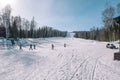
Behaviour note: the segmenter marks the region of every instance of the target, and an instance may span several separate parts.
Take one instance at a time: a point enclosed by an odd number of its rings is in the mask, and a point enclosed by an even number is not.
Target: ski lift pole
[[[6,28],[7,22],[6,16],[7,15],[3,16],[5,29],[5,36],[6,34],[5,39],[6,37],[5,42],[5,47],[7,47],[7,26]]]
[[[5,21],[6,33],[6,47],[8,47],[7,38],[8,40],[8,30],[7,19]]]
[[[120,25],[119,28],[119,36],[118,34],[119,38],[119,54],[120,52]]]
[[[7,17],[9,15],[6,14],[3,16],[4,20],[4,25],[6,29],[5,28],[6,32],[6,42],[5,40],[6,44],[6,47],[8,47],[7,40],[9,37],[9,32],[8,28],[9,20]]]

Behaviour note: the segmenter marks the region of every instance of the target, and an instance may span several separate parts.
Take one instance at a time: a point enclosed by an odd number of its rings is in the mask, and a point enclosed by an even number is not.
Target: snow
[[[90,40],[80,39],[74,38],[71,36],[72,37],[64,38],[49,38],[41,39],[43,38],[37,39],[23,39],[19,42],[25,45],[22,48],[22,50],[19,50],[19,46],[15,45],[15,46],[9,49],[0,49],[0,80],[120,80],[120,63],[119,61],[115,61],[113,60],[113,56],[114,52],[118,52],[118,49],[110,49],[106,48],[106,46],[107,42],[102,42]],[[37,49],[29,50],[29,46],[31,44],[35,44]],[[55,48],[53,51],[51,48],[51,44],[54,44]],[[67,47],[64,47],[64,43],[66,43]],[[115,45],[118,45],[116,42]]]

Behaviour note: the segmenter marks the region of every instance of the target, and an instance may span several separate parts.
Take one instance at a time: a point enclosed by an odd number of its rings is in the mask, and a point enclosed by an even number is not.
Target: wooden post
[[[114,60],[120,60],[120,52],[116,52],[115,54],[114,52]]]

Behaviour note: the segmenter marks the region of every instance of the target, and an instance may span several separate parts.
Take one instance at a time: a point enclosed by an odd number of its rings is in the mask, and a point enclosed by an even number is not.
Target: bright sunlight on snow
[[[24,46],[21,51],[20,49],[19,51],[19,46],[16,46],[8,50],[2,49],[1,47],[0,54],[0,80],[120,80],[120,64],[118,61],[114,61],[113,58],[113,53],[119,51],[116,49],[109,49],[104,46],[108,43],[104,42],[100,42],[91,40],[78,39],[71,37],[73,38],[49,38],[41,39],[43,38],[35,39],[24,39],[20,42],[24,44]],[[30,44],[32,43],[36,44],[36,49],[34,50],[29,50],[29,46],[26,45]],[[54,44],[54,50],[51,49],[51,44]],[[63,46],[64,43],[66,43],[66,47]]]

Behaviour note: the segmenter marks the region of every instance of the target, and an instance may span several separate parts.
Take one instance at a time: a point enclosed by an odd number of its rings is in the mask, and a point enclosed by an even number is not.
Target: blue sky
[[[20,15],[20,16],[25,18],[31,20],[33,16],[34,16],[39,26],[43,26],[46,25],[52,27],[56,29],[63,30],[72,31],[89,30],[91,27],[96,26],[94,27],[99,27],[103,26],[102,19],[101,20],[102,15],[101,14],[104,9],[105,9],[106,5],[106,1],[109,1],[111,5],[113,5],[115,8],[117,4],[120,3],[120,0],[87,0],[14,0],[14,3],[11,3],[12,11],[12,15]]]

